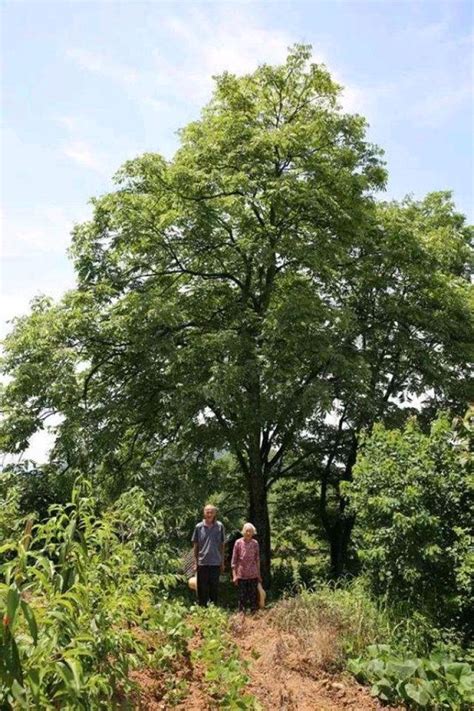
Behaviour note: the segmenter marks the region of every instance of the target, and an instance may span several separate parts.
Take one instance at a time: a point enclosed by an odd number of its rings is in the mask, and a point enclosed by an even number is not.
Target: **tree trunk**
[[[331,572],[332,577],[337,580],[342,577],[346,570],[348,548],[354,523],[354,517],[348,517],[344,518],[339,518],[331,528],[329,533]]]
[[[355,520],[354,516],[345,514],[347,499],[339,494],[339,503],[336,515],[329,517],[327,509],[328,505],[327,492],[329,481],[331,457],[322,477],[319,507],[320,516],[330,545],[330,558],[331,574],[334,579],[339,579],[346,572],[348,551]],[[346,465],[340,481],[352,481],[352,470],[357,458],[358,444],[357,436],[353,432],[352,440],[347,457]]]
[[[260,548],[261,571],[264,587],[269,588],[271,580],[271,535],[266,486],[263,476],[261,472],[251,472],[249,479],[249,521],[254,524],[257,530],[257,537]]]

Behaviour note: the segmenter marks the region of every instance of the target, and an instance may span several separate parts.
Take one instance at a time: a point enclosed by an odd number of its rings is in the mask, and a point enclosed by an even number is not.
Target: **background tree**
[[[462,414],[472,398],[473,324],[472,289],[469,279],[471,229],[466,227],[464,217],[456,212],[449,193],[432,193],[419,203],[408,198],[401,203],[382,203],[377,205],[376,220],[366,233],[366,243],[357,247],[338,283],[335,299],[341,313],[349,314],[346,330],[339,346],[340,358],[347,354],[346,366],[334,376],[334,421],[319,438],[320,449],[318,473],[321,481],[319,514],[330,541],[332,569],[336,575],[343,570],[354,519],[346,510],[346,498],[340,493],[339,482],[351,480],[362,431],[370,429],[378,421],[397,427],[416,411],[409,403],[423,396],[424,418],[429,420],[441,406]]]
[[[5,389],[3,439],[6,450],[20,450],[52,411],[63,414],[53,457],[69,466],[99,469],[99,476],[116,492],[129,485],[143,468],[163,478],[171,475],[153,464],[174,455],[186,466],[200,461],[204,472],[215,451],[229,450],[235,458],[248,498],[248,515],[259,531],[265,577],[270,573],[269,488],[280,479],[303,475],[321,482],[318,513],[330,542],[334,574],[342,573],[352,526],[339,483],[351,478],[361,429],[401,412],[392,399],[409,389],[417,394],[434,387],[435,398],[459,399],[472,327],[467,306],[467,230],[446,194],[432,195],[421,203],[377,205],[372,194],[385,184],[379,150],[365,140],[365,119],[343,113],[336,100],[340,90],[323,66],[310,63],[310,47],[295,47],[282,67],[261,66],[253,75],[217,77],[215,95],[199,119],[181,132],[181,146],[170,163],[152,153],[127,163],[117,177],[117,190],[94,201],[93,219],[75,229],[72,252],[79,284],[56,307],[40,300],[7,339],[4,368],[14,379]]]
[[[402,430],[389,430],[378,424],[365,441],[355,469],[354,481],[347,487],[351,504],[357,515],[355,534],[364,569],[376,593],[387,597],[390,602],[403,603],[410,609],[429,610],[431,619],[443,624],[467,624],[472,617],[473,603],[473,586],[472,536],[474,512],[472,477],[470,473],[473,414],[472,408],[463,420],[459,417],[452,423],[446,415],[440,415],[433,423],[429,433],[423,433],[415,420],[410,420]]]

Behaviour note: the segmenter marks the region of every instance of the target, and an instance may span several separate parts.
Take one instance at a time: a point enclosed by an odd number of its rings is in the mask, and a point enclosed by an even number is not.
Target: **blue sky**
[[[1,212],[2,216],[1,333],[7,333],[6,320],[25,312],[31,297],[40,292],[57,297],[74,283],[72,270],[66,254],[71,226],[89,216],[88,199],[111,188],[111,177],[123,161],[148,150],[171,156],[178,142],[174,131],[196,117],[212,91],[212,75],[226,69],[240,73],[250,71],[262,62],[277,63],[284,60],[288,46],[296,42],[312,43],[316,61],[324,61],[337,80],[345,86],[344,107],[365,115],[370,123],[369,137],[385,149],[390,179],[386,196],[400,198],[409,192],[419,197],[432,190],[453,189],[457,206],[473,221],[473,102],[473,15],[470,1],[357,0],[212,2],[196,1],[154,2],[106,0],[44,2],[40,0],[2,0],[2,63]]]

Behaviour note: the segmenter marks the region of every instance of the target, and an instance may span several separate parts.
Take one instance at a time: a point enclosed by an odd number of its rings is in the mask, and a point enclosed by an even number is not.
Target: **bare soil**
[[[250,680],[249,690],[258,700],[265,711],[339,711],[343,709],[351,709],[355,711],[393,711],[394,707],[385,706],[371,696],[367,688],[360,685],[350,675],[330,674],[322,669],[313,655],[308,656],[308,650],[296,636],[280,631],[271,624],[267,612],[262,612],[253,617],[245,617],[235,616],[232,622],[235,640],[241,649],[242,657],[248,660]]]
[[[401,707],[386,706],[371,696],[369,690],[359,684],[349,674],[331,673],[325,670],[314,651],[315,647],[302,645],[301,639],[290,633],[280,631],[271,621],[271,614],[264,610],[253,616],[234,615],[230,620],[233,639],[240,649],[242,658],[247,660],[250,680],[247,691],[257,699],[263,711],[340,711],[350,709],[354,711],[400,711]],[[144,711],[164,711],[174,709],[190,711],[216,711],[216,701],[208,697],[203,679],[203,670],[192,664],[188,655],[176,676],[187,683],[186,697],[172,702],[165,700],[167,690],[164,679],[159,673],[147,669],[131,672],[131,678],[139,684],[139,694],[133,699],[135,707]],[[199,643],[199,638],[190,640],[190,650]]]

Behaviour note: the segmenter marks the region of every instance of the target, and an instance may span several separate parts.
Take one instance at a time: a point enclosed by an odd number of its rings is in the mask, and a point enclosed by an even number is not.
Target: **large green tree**
[[[294,47],[283,66],[262,66],[253,74],[241,77],[225,74],[217,78],[214,96],[200,118],[181,131],[181,146],[171,161],[150,153],[126,164],[117,177],[117,190],[94,201],[93,219],[75,229],[72,249],[78,284],[57,306],[40,299],[7,339],[5,369],[13,378],[5,391],[4,448],[19,451],[52,411],[63,415],[54,456],[74,466],[97,466],[121,486],[151,461],[202,462],[221,448],[232,452],[248,493],[249,517],[258,528],[266,577],[270,568],[270,527],[267,502],[269,487],[281,477],[311,476],[321,481],[319,514],[330,542],[334,573],[341,573],[352,526],[338,483],[351,477],[360,430],[400,408],[391,400],[401,393],[435,388],[435,396],[457,400],[472,331],[467,304],[467,230],[446,194],[435,194],[421,203],[376,204],[373,193],[384,187],[385,173],[378,149],[366,141],[364,118],[344,113],[338,103],[339,88],[322,65],[311,64],[309,47]],[[157,470],[173,484],[181,469],[171,465]]]

